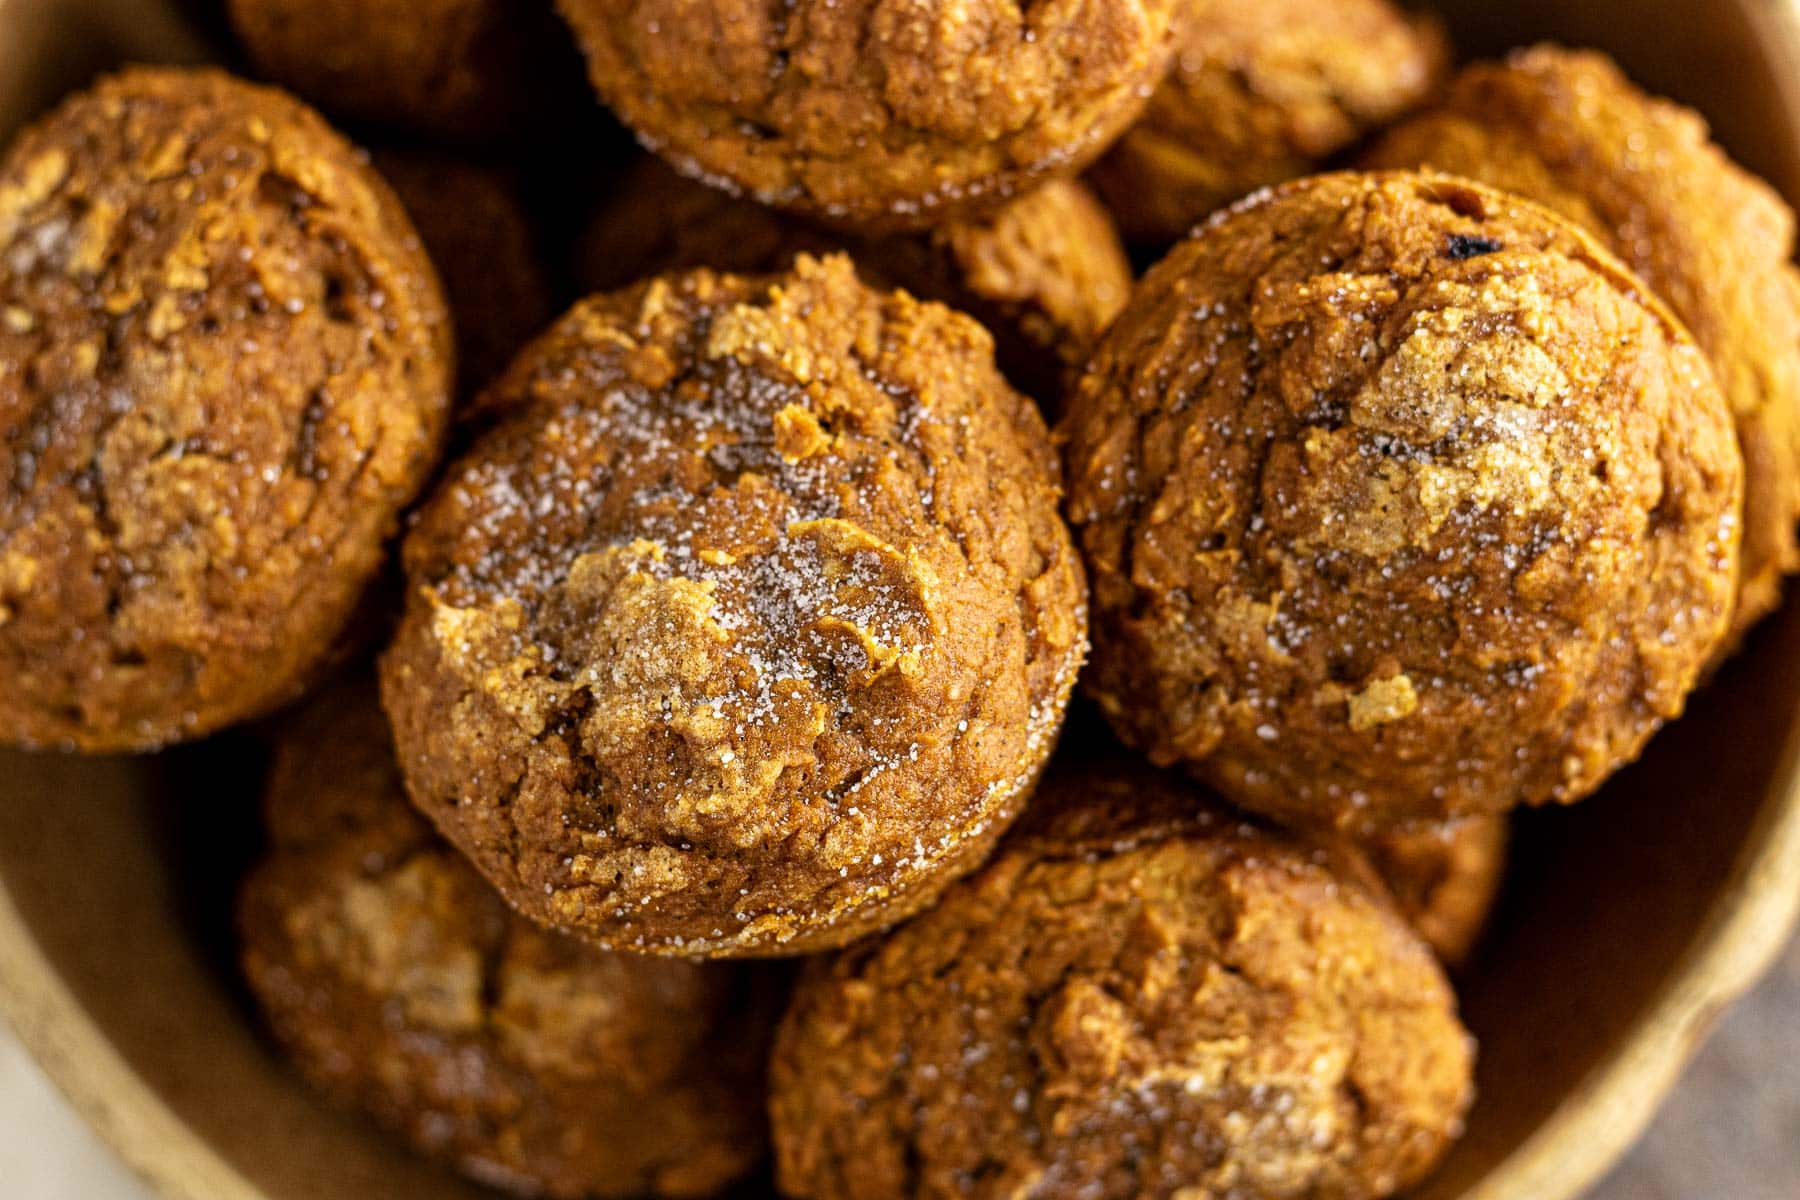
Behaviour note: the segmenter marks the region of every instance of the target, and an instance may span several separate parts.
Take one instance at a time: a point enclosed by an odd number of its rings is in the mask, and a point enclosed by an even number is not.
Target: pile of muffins
[[[1030,5],[777,0],[228,0],[248,69],[292,93],[210,69],[136,68],[97,81],[15,139],[0,172],[0,742],[47,751],[146,752],[268,717],[267,854],[241,891],[242,965],[272,1037],[314,1086],[481,1182],[545,1197],[703,1197],[768,1187],[797,1200],[1379,1200],[1424,1179],[1463,1131],[1476,1056],[1447,974],[1471,954],[1502,878],[1510,810],[1587,797],[1683,708],[1800,568],[1800,294],[1791,211],[1714,146],[1697,115],[1641,92],[1602,56],[1542,46],[1456,72],[1439,23],[1378,0],[1048,0]],[[650,153],[625,152],[587,86]]]

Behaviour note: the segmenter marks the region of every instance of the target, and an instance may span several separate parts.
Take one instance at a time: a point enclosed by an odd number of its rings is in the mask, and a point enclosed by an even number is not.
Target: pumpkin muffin
[[[801,256],[784,275],[746,278],[696,270],[583,301],[524,353],[480,403],[493,427],[448,474],[405,543],[406,615],[383,664],[384,695],[413,800],[522,913],[612,949],[705,956],[780,955],[834,947],[909,915],[981,860],[1022,804],[1052,747],[1085,645],[1084,580],[1056,506],[1055,458],[1036,408],[1002,381],[981,328],[945,307],[865,287],[847,258]]]
[[[502,170],[427,152],[384,150],[374,155],[375,166],[394,188],[415,224],[441,278],[454,322],[462,391],[471,395],[492,380],[528,341],[550,323],[555,314],[552,288],[537,250],[531,223],[512,176]]]
[[[1484,930],[1498,896],[1508,858],[1509,826],[1505,818],[1475,817],[1438,825],[1424,825],[1387,832],[1367,840],[1362,847],[1393,897],[1398,911],[1447,965],[1457,968],[1466,962]]]
[[[257,71],[341,118],[458,142],[488,141],[526,129],[554,99],[579,99],[580,68],[546,0],[225,0],[230,22]]]
[[[452,369],[450,327],[434,272],[401,205],[359,154],[308,109],[284,95],[210,70],[131,69],[73,97],[14,142],[0,171],[0,742],[101,751],[149,749],[258,715],[295,696],[335,647],[408,504],[433,468],[447,415]]]
[[[1161,764],[1184,763],[1242,807],[1290,822],[1361,832],[1586,796],[1678,713],[1726,631],[1732,605],[1743,470],[1726,406],[1704,356],[1676,319],[1594,239],[1544,208],[1452,177],[1399,174],[1318,176],[1254,197],[1214,218],[1148,274],[1096,353],[1065,420],[1071,517],[1087,556],[1093,586],[1095,655],[1086,683],[1121,735]]]
[[[1080,171],[1135,118],[1170,64],[1178,5],[1171,0],[1050,0],[1024,7],[996,0],[896,4],[865,0],[715,0],[701,8],[682,0],[557,0],[587,56],[590,79],[602,98],[642,140],[689,176],[717,183],[769,204],[864,227],[921,228],[993,208],[1035,183]]]
[[[747,1171],[764,1155],[763,1060],[777,996],[766,975],[739,967],[610,954],[548,932],[517,916],[407,804],[373,685],[356,681],[327,693],[300,715],[278,743],[265,805],[272,850],[244,887],[239,912],[245,973],[277,1040],[309,1081],[345,1107],[360,1109],[425,1153],[481,1181],[527,1195],[562,1197],[706,1197]]]
[[[1257,189],[1310,173],[1327,160],[1419,104],[1441,85],[1449,63],[1448,45],[1438,21],[1406,13],[1388,0],[1200,0],[1191,11],[1170,73],[1143,114],[1089,175],[1130,240],[1145,243],[1172,242],[1208,213]]]
[[[1471,1096],[1472,1042],[1458,1020],[1454,996],[1430,952],[1394,913],[1359,857],[1245,823],[1197,794],[1146,774],[1055,768],[1023,824],[990,863],[909,925],[808,967],[778,1034],[769,1076],[779,1189],[798,1200],[1004,1200],[1185,1200],[1195,1197],[1313,1200],[1379,1200],[1421,1179],[1459,1133]]]
[[[997,363],[1017,387],[1049,407],[1056,403],[1068,375],[1085,362],[1088,352],[1124,303],[1133,279],[1130,263],[1109,215],[1087,189],[1074,181],[1056,180],[1033,189],[987,216],[952,222],[929,232],[909,235],[860,236],[827,229],[688,180],[652,156],[639,161],[591,224],[580,254],[586,287],[609,291],[661,271],[700,267],[761,274],[786,268],[797,253],[848,252],[870,287],[899,287],[974,315],[995,337]]]
[[[1746,466],[1739,595],[1727,652],[1748,628],[1778,605],[1782,577],[1800,567],[1800,282],[1791,262],[1794,249],[1794,214],[1770,186],[1736,166],[1712,140],[1699,113],[1640,92],[1604,55],[1542,46],[1516,53],[1504,62],[1472,65],[1455,80],[1441,106],[1393,130],[1370,152],[1369,163],[1389,168],[1429,165],[1531,198],[1590,229],[1668,303],[1707,352],[1732,411]]]

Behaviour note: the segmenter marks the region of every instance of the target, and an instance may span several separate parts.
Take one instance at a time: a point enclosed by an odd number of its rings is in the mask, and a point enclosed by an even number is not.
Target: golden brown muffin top
[[[1373,149],[1368,162],[1379,167],[1435,166],[1528,197],[1591,229],[1675,311],[1710,357],[1736,422],[1746,466],[1740,589],[1728,649],[1779,602],[1781,576],[1800,568],[1800,280],[1790,263],[1794,248],[1794,214],[1770,186],[1736,166],[1712,140],[1699,113],[1641,93],[1605,55],[1542,46],[1466,69],[1454,82],[1440,107],[1397,128]]]
[[[1078,367],[1125,304],[1134,278],[1110,214],[1086,188],[1073,181],[1053,180],[1022,195],[987,216],[955,222],[932,231],[932,240],[948,257],[969,300],[968,311],[990,324],[1016,328],[1028,347],[1052,351],[1056,368]],[[1037,393],[1051,390],[1046,371],[1038,371]],[[1023,366],[1012,369],[1024,388],[1033,375]],[[1021,358],[1029,351],[1017,347],[1012,357]]]
[[[1543,208],[1451,177],[1401,174],[1320,176],[1259,195],[1218,216],[1150,272],[1098,350],[1065,421],[1071,516],[1091,569],[1096,649],[1086,683],[1121,733],[1161,763],[1185,762],[1242,806],[1293,821],[1361,830],[1586,796],[1682,706],[1730,617],[1742,474],[1728,413],[1703,355],[1672,316],[1593,239]]]
[[[582,302],[525,353],[482,402],[501,421],[448,476],[406,543],[407,617],[384,665],[384,690],[414,799],[523,912],[613,947],[712,955],[787,953],[836,944],[908,913],[977,859],[1013,816],[1049,750],[1086,643],[1081,569],[1056,510],[1055,461],[1040,417],[993,369],[988,335],[959,313],[859,284],[849,259],[801,257],[786,275],[748,279],[695,270]]]
[[[1361,860],[1240,822],[1202,797],[1145,772],[1054,767],[1025,821],[991,862],[914,922],[808,969],[780,1029],[771,1068],[771,1111],[781,1191],[804,1200],[1040,1197],[1044,1200],[1172,1200],[1194,1196],[1374,1200],[1419,1180],[1458,1133],[1471,1096],[1472,1043],[1456,1018],[1455,999],[1429,952],[1388,907]]]
[[[562,1197],[704,1197],[748,1171],[763,1154],[762,1057],[773,1015],[771,980],[735,967],[609,954],[544,931],[510,912],[496,893],[407,804],[372,681],[358,680],[325,692],[289,726],[277,748],[265,805],[272,852],[246,885],[240,908],[245,970],[274,1032],[305,1075],[340,1103],[363,1109],[421,1149],[486,1182],[526,1194]]]
[[[799,252],[821,255],[837,250],[851,254],[860,276],[872,287],[899,287],[966,312],[983,322],[995,337],[997,362],[1015,386],[1049,406],[1058,400],[1067,375],[1080,364],[1126,300],[1133,280],[1131,266],[1109,215],[1086,188],[1071,180],[1053,180],[1019,196],[988,215],[951,222],[925,233],[864,236],[831,230],[686,179],[652,156],[633,167],[591,224],[580,253],[586,285],[600,290],[618,287],[656,273],[699,266],[734,272],[763,273],[784,269]]]
[[[712,0],[702,7],[686,0],[557,0],[587,54],[590,78],[602,97],[641,138],[689,175],[729,185],[765,203],[867,227],[918,228],[996,205],[1034,181],[1078,172],[1138,114],[1170,60],[1177,6],[1169,0],[1046,0],[1025,8],[993,0],[954,4],[867,0]]]
[[[1388,0],[1199,0],[1188,15],[1172,69],[1141,117],[1095,167],[1090,177],[1130,240],[1172,242],[1210,212],[1261,187],[1297,178],[1424,101],[1441,84],[1449,66],[1449,46],[1438,21],[1407,13]]]
[[[351,146],[291,97],[211,71],[135,69],[101,80],[21,135],[0,165],[0,680],[0,741],[101,750],[149,748],[253,716],[294,695],[339,634],[404,506],[433,465],[444,424],[452,371],[449,325],[433,271],[399,203]]]

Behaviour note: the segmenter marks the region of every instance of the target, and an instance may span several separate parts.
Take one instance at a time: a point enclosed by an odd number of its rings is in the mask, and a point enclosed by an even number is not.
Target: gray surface
[[[1797,1200],[1800,1196],[1800,942],[1796,942],[1774,974],[1723,1022],[1642,1144],[1592,1195],[1589,1200]],[[133,1180],[70,1111],[4,1028],[0,1028],[0,1195],[36,1200],[152,1200],[147,1190]]]
[[[1728,1014],[1644,1139],[1588,1200],[1797,1200],[1800,1196],[1800,944],[1798,940],[1758,990]]]

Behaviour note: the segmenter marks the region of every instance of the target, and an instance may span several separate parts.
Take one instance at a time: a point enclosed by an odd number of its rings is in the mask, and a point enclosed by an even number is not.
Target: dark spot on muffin
[[[1503,248],[1501,242],[1488,238],[1453,234],[1448,236],[1446,246],[1446,253],[1452,260],[1461,261],[1498,252]]]

